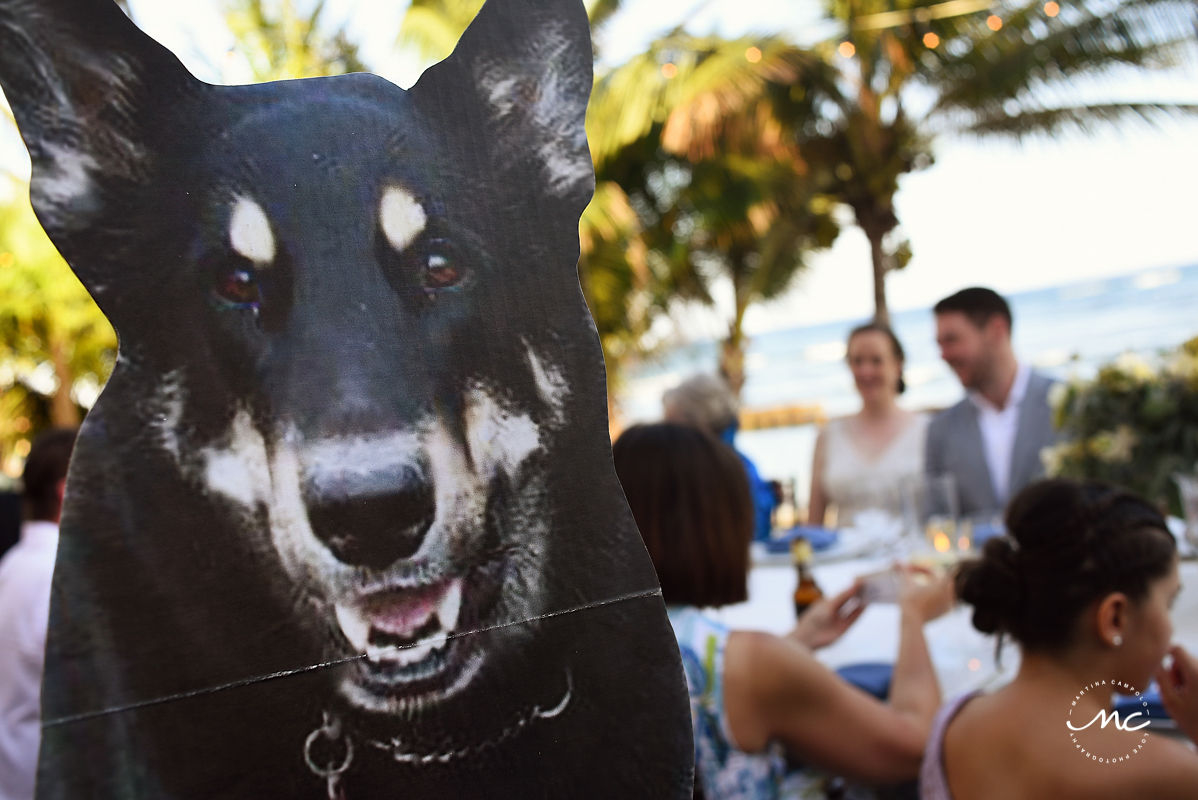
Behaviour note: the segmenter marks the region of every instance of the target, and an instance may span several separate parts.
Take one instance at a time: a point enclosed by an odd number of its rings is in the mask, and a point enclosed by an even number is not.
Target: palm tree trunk
[[[869,241],[873,274],[875,311],[874,321],[890,325],[890,317],[886,295],[885,279],[888,268],[888,260],[884,251],[883,242],[884,234],[878,231],[864,228],[865,233]]]
[[[719,363],[719,372],[735,396],[739,400],[746,379],[745,368],[745,349],[747,342],[743,330],[743,324],[747,303],[737,290],[734,300],[736,308],[734,317],[730,323],[728,336],[722,344]]]
[[[731,336],[722,343],[719,365],[719,372],[735,396],[739,398],[746,379],[744,367],[744,351],[743,340],[735,340]]]
[[[623,430],[623,421],[617,399],[610,383],[609,382],[607,393],[607,409],[610,441],[614,441]]]
[[[71,390],[73,383],[73,379],[62,341],[54,340],[51,344],[51,357],[58,382],[58,386],[51,399],[50,410],[51,424],[56,427],[77,427],[81,421],[78,409],[71,397]]]

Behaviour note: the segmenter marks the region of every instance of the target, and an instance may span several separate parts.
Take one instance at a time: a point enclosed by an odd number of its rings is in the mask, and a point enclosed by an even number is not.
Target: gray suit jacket
[[[928,475],[953,474],[956,479],[962,516],[997,514],[1002,512],[1003,505],[996,497],[983,447],[976,406],[968,397],[937,414],[929,424],[925,452],[925,470]],[[1016,436],[1012,451],[1009,489],[1011,497],[1029,483],[1043,476],[1044,470],[1039,454],[1043,448],[1056,442],[1057,434],[1052,423],[1047,393],[1055,381],[1032,370],[1023,401],[1020,406]]]

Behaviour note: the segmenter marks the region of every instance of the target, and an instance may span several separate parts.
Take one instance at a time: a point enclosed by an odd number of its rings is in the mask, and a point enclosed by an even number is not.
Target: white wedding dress
[[[849,431],[850,418],[842,418],[829,421],[824,428],[824,451],[822,483],[828,505],[837,509],[836,527],[850,527],[855,517],[863,511],[878,510],[896,516],[901,516],[901,486],[923,476],[926,431],[930,416],[923,414],[915,414],[882,452],[872,457],[861,452],[854,442]]]

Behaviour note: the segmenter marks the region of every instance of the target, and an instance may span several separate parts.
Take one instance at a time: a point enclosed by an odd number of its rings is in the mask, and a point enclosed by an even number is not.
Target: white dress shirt
[[[49,611],[51,584],[58,540],[58,525],[52,522],[26,522],[22,528],[20,541],[0,559],[0,800],[32,800],[40,739],[40,694]]]
[[[1019,410],[1027,390],[1031,370],[1027,366],[1019,365],[1005,403],[1001,410],[976,390],[968,394],[978,411],[978,420],[985,456],[996,498],[1001,506],[1005,506],[1008,499],[1011,473],[1011,459],[1019,421]]]

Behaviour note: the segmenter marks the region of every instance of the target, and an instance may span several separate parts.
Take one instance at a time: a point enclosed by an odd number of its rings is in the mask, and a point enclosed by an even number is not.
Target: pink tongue
[[[364,615],[374,629],[393,636],[409,638],[426,625],[443,598],[448,584],[443,584],[410,592],[392,591],[378,593],[365,600],[363,604]]]

